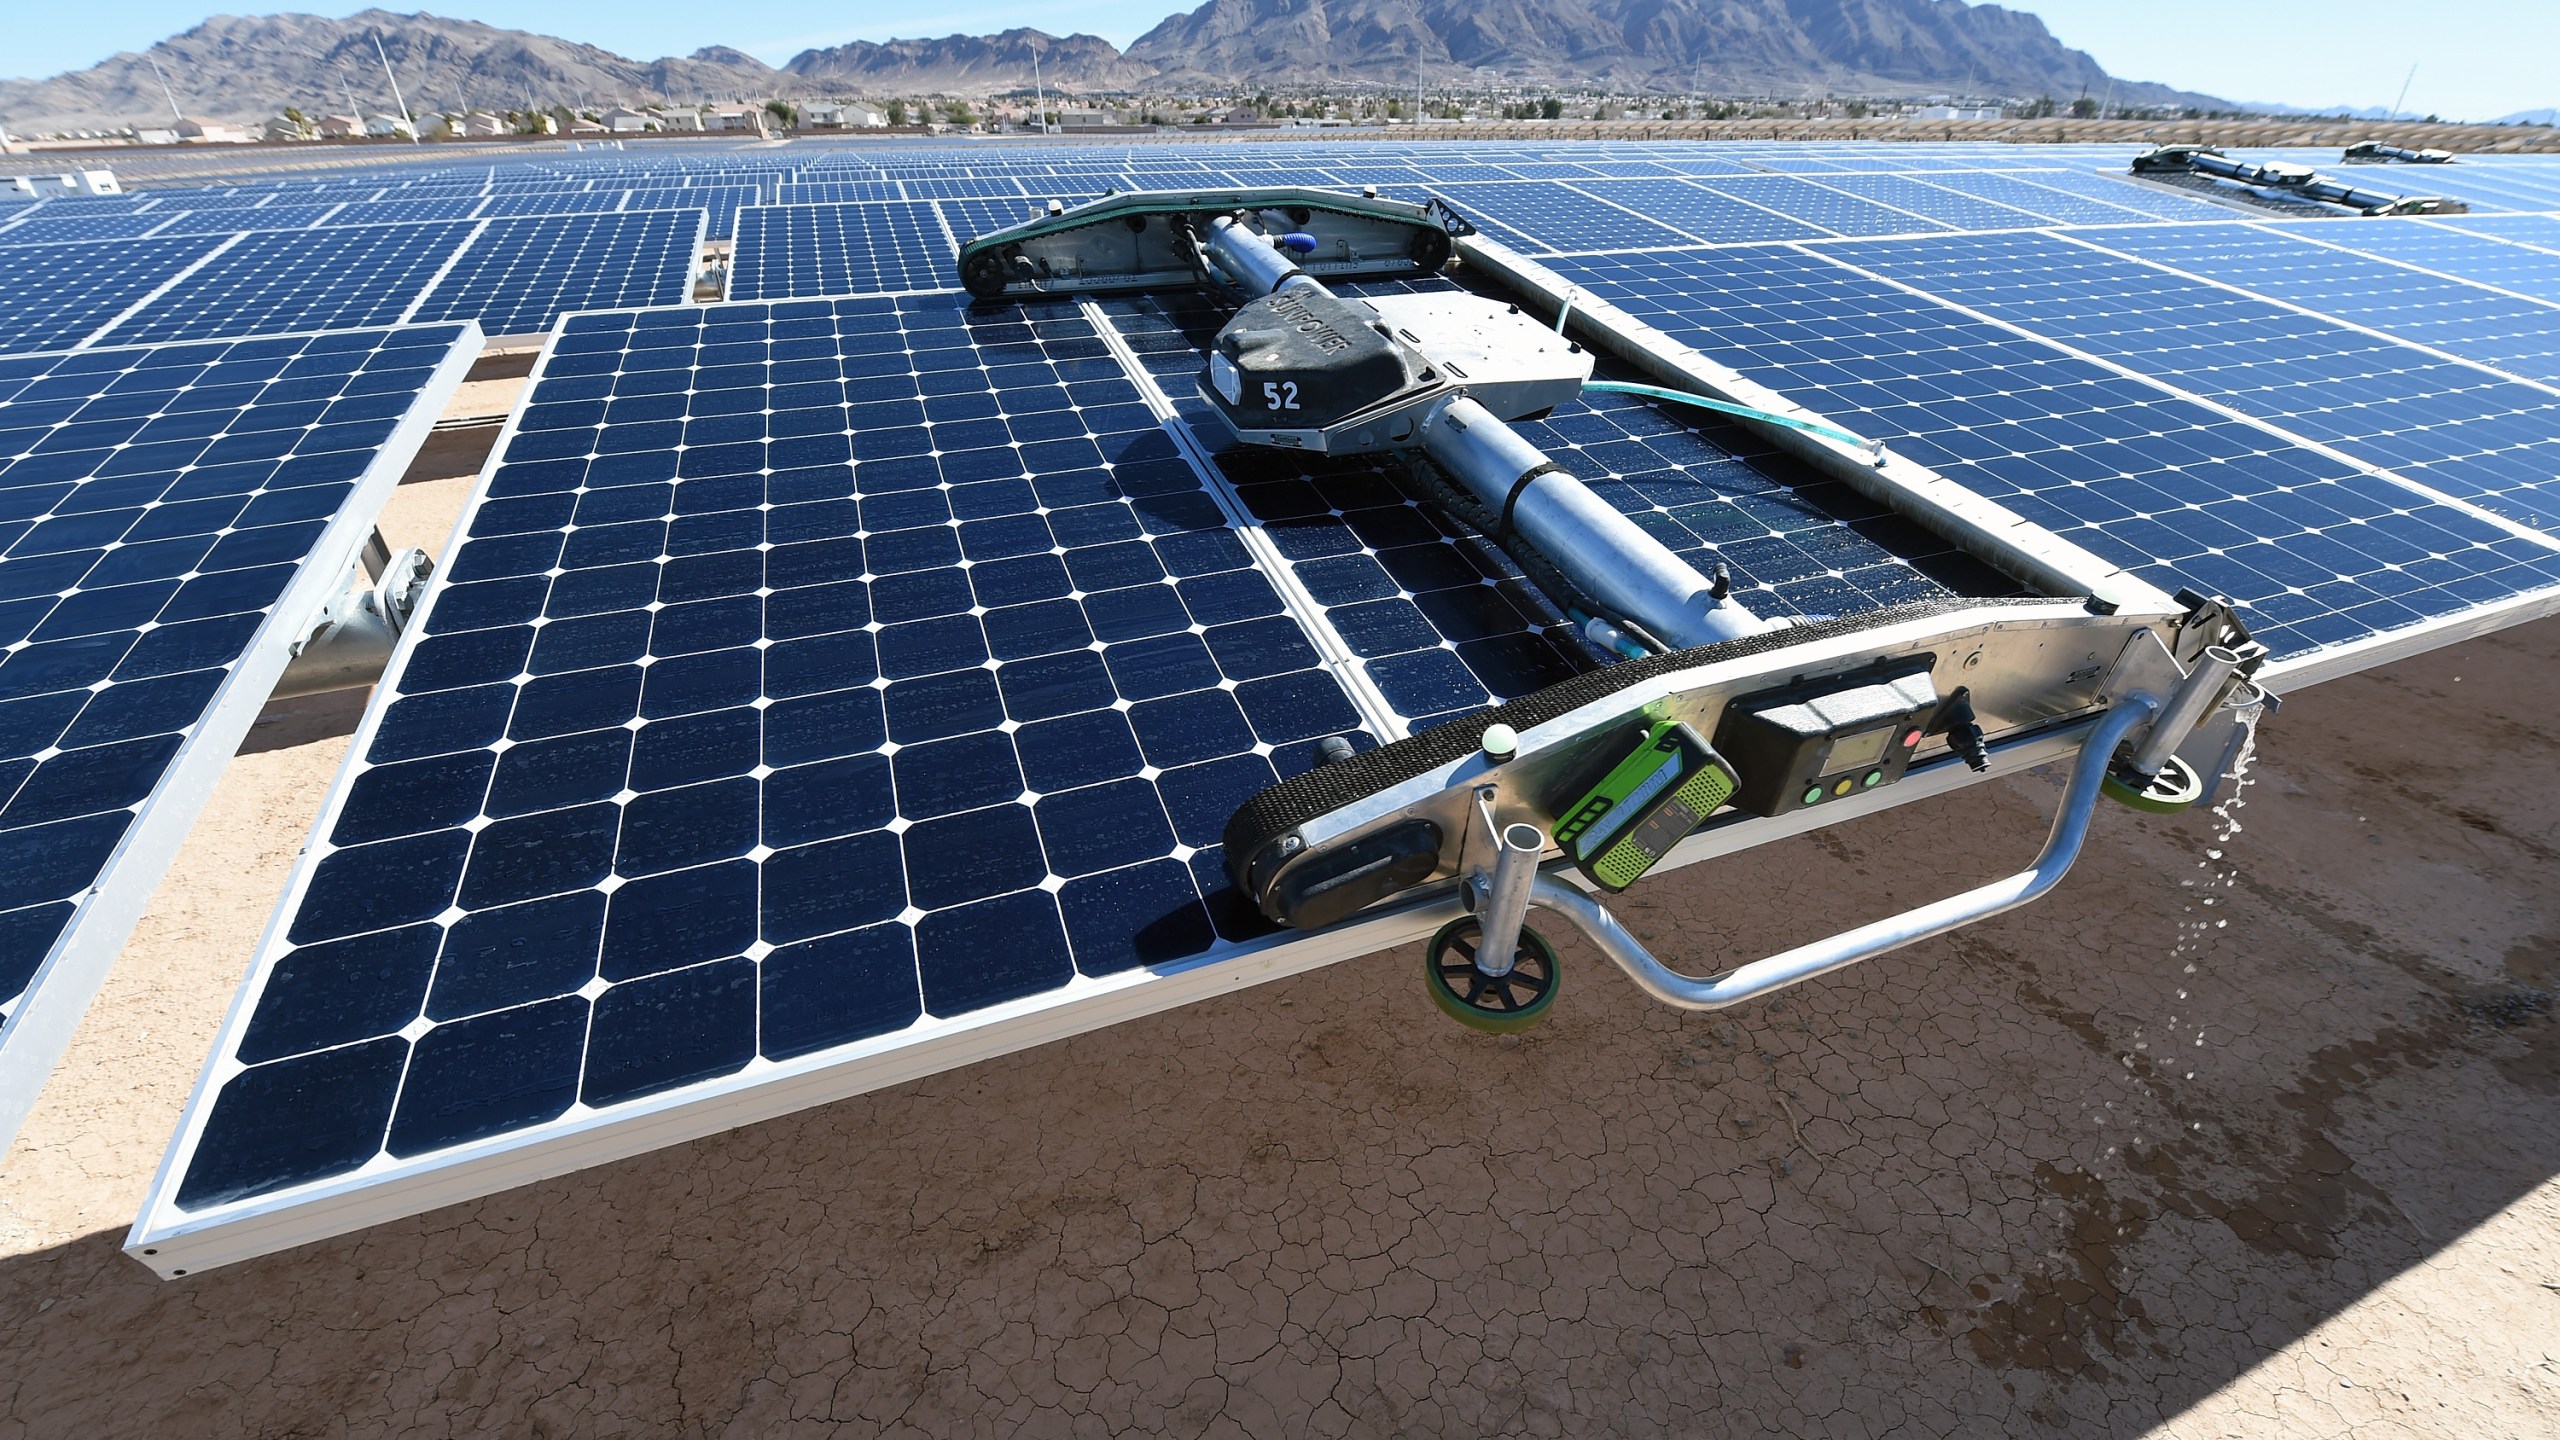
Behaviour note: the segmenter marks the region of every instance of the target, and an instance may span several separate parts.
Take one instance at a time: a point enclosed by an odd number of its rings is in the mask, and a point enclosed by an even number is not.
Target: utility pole
[[[2110,81],[2105,100],[2101,106],[2097,118],[2102,121],[2106,119],[2112,107],[2112,97],[2116,84],[2116,79],[2110,75]]]
[[[174,120],[182,122],[185,118],[163,73],[155,60],[146,54],[146,61],[152,69],[163,91]]]
[[[2407,94],[2414,80],[2414,76],[2417,65],[2413,62],[2399,94],[2386,119],[2386,123],[2395,122],[2400,109],[2404,106]]]
[[[1424,51],[1423,40],[1424,34],[1418,14],[1416,27],[1416,63],[1417,71],[1416,102],[1414,112],[1414,124],[1419,125],[1423,117],[1424,101]]]
[[[413,118],[407,108],[378,32],[374,31],[372,38],[394,95],[396,105],[404,123],[408,125],[414,143],[423,143]]]
[[[1035,103],[1037,107],[1036,119],[1039,133],[1045,136],[1051,133],[1047,116],[1045,97],[1045,87],[1041,79],[1038,50],[1035,44],[1030,49],[1035,73]]]

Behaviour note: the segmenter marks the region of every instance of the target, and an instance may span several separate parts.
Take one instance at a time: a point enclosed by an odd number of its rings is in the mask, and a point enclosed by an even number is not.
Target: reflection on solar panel
[[[2546,528],[2560,521],[2560,497],[2550,487],[2560,468],[2560,390],[2534,386],[2373,335],[2046,235],[1965,238],[1923,250],[1900,241],[1841,247],[1828,253],[1889,278],[1927,286],[1929,292],[2200,396],[2514,520]]]
[[[1783,176],[1729,178],[1698,182],[1722,194],[1806,221],[1836,235],[1935,233],[1946,228],[1913,212],[1899,210],[1807,179]]]
[[[957,245],[944,231],[931,204],[915,202],[754,207],[741,210],[727,294],[730,299],[772,299],[952,288]]]
[[[2115,230],[2095,237],[2105,248],[2331,316],[2544,382],[2560,382],[2560,304],[2538,302],[2524,294],[2504,294],[2421,267],[2418,259],[2394,263],[2328,241],[2344,227],[2324,225],[2214,225]],[[2386,229],[2530,257],[2534,253],[2444,231],[2423,231],[2404,223]],[[2541,256],[2556,275],[2560,275],[2560,256]],[[2387,246],[2374,253],[2409,252],[2415,247]]]
[[[1223,950],[1259,929],[1224,898],[1218,831],[1239,799],[1312,761],[1312,741],[1361,721],[1135,389],[1072,305],[972,318],[951,295],[582,317],[553,346],[497,469],[356,747],[362,757],[306,860],[179,1168],[173,1223],[303,1185],[394,1186],[474,1145],[501,1152],[657,1112],[683,1086],[701,1106],[778,1077],[852,1066],[873,1050],[991,1022],[991,1007]],[[664,418],[606,425],[622,409]]]
[[[0,726],[0,1073],[0,1144],[13,1134],[191,819],[285,665],[284,645],[344,575],[380,504],[479,346],[469,327],[448,327],[0,358]]]
[[[224,243],[216,237],[187,237],[22,248],[15,250],[0,267],[0,352],[60,349],[79,344]]]
[[[408,226],[322,227],[303,232],[266,232],[247,235],[111,330],[105,343],[136,344],[266,332],[377,327],[400,321],[473,231],[470,222],[448,222]]]
[[[2258,637],[2286,656],[2451,614],[2560,583],[2560,549],[2088,361],[1801,252],[1781,249],[1551,261],[1548,266],[1713,358],[1760,377],[1790,397],[1902,452],[2171,593],[2187,585],[2246,604]],[[1979,243],[1949,236],[1934,245]]]
[[[340,208],[333,204],[272,205],[253,209],[241,207],[175,212],[154,210],[165,223],[152,233],[156,235],[197,234],[222,234],[251,230],[297,230],[313,225]]]
[[[702,240],[703,211],[671,210],[626,214],[515,218],[489,221],[418,305],[413,318],[422,321],[473,319],[491,336],[529,335],[548,330],[559,315],[570,311],[678,303],[687,298]]]
[[[1818,238],[1827,233],[1812,225],[1683,180],[1632,180],[1585,183],[1579,190],[1645,215],[1703,241],[1718,243]]]
[[[2333,227],[2285,227],[2282,232],[2420,267],[2476,284],[2508,290],[2551,304],[2560,304],[2560,252],[2532,245],[2533,232],[2521,228],[2520,221],[2542,220],[2554,227],[2545,243],[2560,246],[2560,220],[2539,216],[2493,217],[2504,224],[2490,225],[2491,217],[2482,217],[2479,229],[2457,229],[2438,221],[2418,220],[2379,226]]]
[[[1506,231],[1526,238],[1531,250],[1579,250],[1671,247],[1686,243],[1688,237],[1642,217],[1633,211],[1557,185],[1522,182],[1499,182],[1449,187],[1447,197],[1465,216],[1488,223],[1497,235]]]
[[[129,238],[145,235],[163,226],[172,217],[147,213],[108,212],[82,215],[38,214],[0,230],[0,247]]]

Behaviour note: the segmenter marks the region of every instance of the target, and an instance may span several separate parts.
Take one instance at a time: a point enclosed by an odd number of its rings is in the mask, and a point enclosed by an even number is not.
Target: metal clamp
[[[1529,900],[1564,917],[1654,998],[1679,1009],[1723,1009],[2032,902],[2056,885],[2077,858],[2114,751],[2134,730],[2160,712],[2160,701],[2139,691],[2119,699],[2096,724],[2077,757],[2049,837],[2031,868],[2005,879],[1706,978],[1690,977],[1667,968],[1630,934],[1605,907],[1556,875],[1538,874],[1530,886]]]

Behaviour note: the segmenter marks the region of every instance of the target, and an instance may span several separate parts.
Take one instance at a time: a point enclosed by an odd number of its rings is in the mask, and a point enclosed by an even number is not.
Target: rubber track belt
[[[1502,705],[1455,718],[1409,738],[1309,770],[1253,795],[1233,813],[1223,832],[1224,862],[1230,878],[1259,907],[1260,901],[1248,879],[1252,862],[1265,848],[1302,825],[1455,762],[1477,750],[1485,727],[1500,722],[1523,732],[1656,676],[1930,617],[1957,614],[1976,607],[2048,603],[2060,610],[2080,611],[2086,602],[2069,598],[2008,598],[1989,600],[1951,596],[1799,625],[1594,669]]]

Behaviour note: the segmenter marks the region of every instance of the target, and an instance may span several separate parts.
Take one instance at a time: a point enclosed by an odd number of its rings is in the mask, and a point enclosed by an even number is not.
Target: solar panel
[[[158,235],[197,234],[222,234],[255,230],[298,230],[317,223],[341,208],[333,203],[272,205],[253,208],[241,207],[152,213],[163,215],[165,223],[151,233]]]
[[[2538,301],[2521,291],[2502,293],[2423,266],[2425,249],[2390,246],[2368,255],[2369,246],[2343,247],[2328,242],[2329,235],[2370,226],[2224,224],[2159,230],[2125,229],[2090,237],[2108,249],[2246,290],[2539,381],[2560,383],[2560,304]],[[2432,232],[2451,242],[2501,249],[2529,258],[2533,253],[2449,232]],[[2376,257],[2394,248],[2412,256],[2405,264]],[[2556,275],[2560,275],[2560,256],[2542,256]]]
[[[373,328],[401,321],[454,256],[474,228],[468,221],[401,226],[321,227],[299,232],[265,232],[246,235],[101,336],[103,343],[138,344],[232,335],[304,330]]]
[[[215,237],[185,237],[32,247],[15,250],[0,268],[0,352],[60,349],[79,344],[218,249],[225,242]]]
[[[1074,987],[1143,984],[1143,967],[1223,962],[1259,930],[1225,894],[1217,834],[1238,799],[1313,761],[1313,741],[1363,722],[1080,310],[1055,302],[979,317],[947,294],[573,317],[554,346],[374,709],[217,1064],[159,1212],[172,1227],[215,1223],[298,1186],[388,1192],[475,1153],[536,1152],[566,1136],[755,1090],[780,1073],[858,1075],[865,1055],[998,1022],[1004,1005]],[[617,408],[666,418],[611,424]]]
[[[490,335],[511,336],[546,332],[559,315],[570,311],[679,303],[689,297],[705,221],[701,210],[667,210],[625,214],[490,219],[417,306],[412,318],[422,321],[473,319]]]
[[[193,817],[286,664],[285,645],[342,581],[380,506],[479,348],[476,331],[446,327],[0,357],[0,736],[0,1117],[0,1147],[16,1130]]]
[[[1722,243],[1818,238],[1828,233],[1809,223],[1682,180],[1593,181],[1577,187],[1580,191],[1645,215],[1700,241]]]
[[[2429,221],[2415,220],[2384,225],[2283,227],[2279,233],[2400,262],[2481,285],[2492,286],[2550,304],[2560,304],[2560,251],[2533,246],[2531,233],[2510,226],[2474,231]],[[2560,245],[2560,222],[2547,238]],[[2517,221],[2547,218],[2518,215]]]
[[[2507,518],[2543,529],[2560,521],[2560,496],[2550,486],[2560,467],[2560,389],[2531,385],[2373,333],[2206,285],[2084,245],[2048,236],[1965,237],[1924,250],[1896,241],[1838,248],[1840,258],[2174,386]]]
[[[1488,225],[1497,236],[1507,233],[1523,237],[1531,251],[1660,248],[1687,244],[1687,236],[1646,219],[1632,210],[1557,185],[1508,181],[1449,185],[1441,191],[1450,203],[1471,219]]]
[[[643,186],[629,191],[625,209],[632,212],[657,209],[703,209],[708,215],[707,239],[728,239],[734,237],[736,213],[741,206],[762,203],[759,187],[740,185],[721,186],[696,184],[684,186]]]
[[[1904,454],[2170,592],[2189,585],[2248,605],[2254,632],[2281,655],[2298,655],[2546,589],[2560,581],[2560,550],[2482,516],[2105,367],[1795,249],[1733,249],[1683,254],[1550,260],[1548,267],[1711,357]]]
[[[750,207],[740,211],[727,298],[751,300],[950,288],[954,284],[957,244],[943,229],[933,205],[917,201],[863,204]]]
[[[1823,175],[1821,184],[1900,210],[1932,219],[1954,229],[1993,230],[2037,227],[2048,223],[2044,217],[1935,184],[1923,177],[1889,174],[1861,175]]]
[[[1914,212],[1902,210],[1809,180],[1791,176],[1721,178],[1697,182],[1719,193],[1805,221],[1835,235],[1911,234],[1941,232],[1945,227]]]

